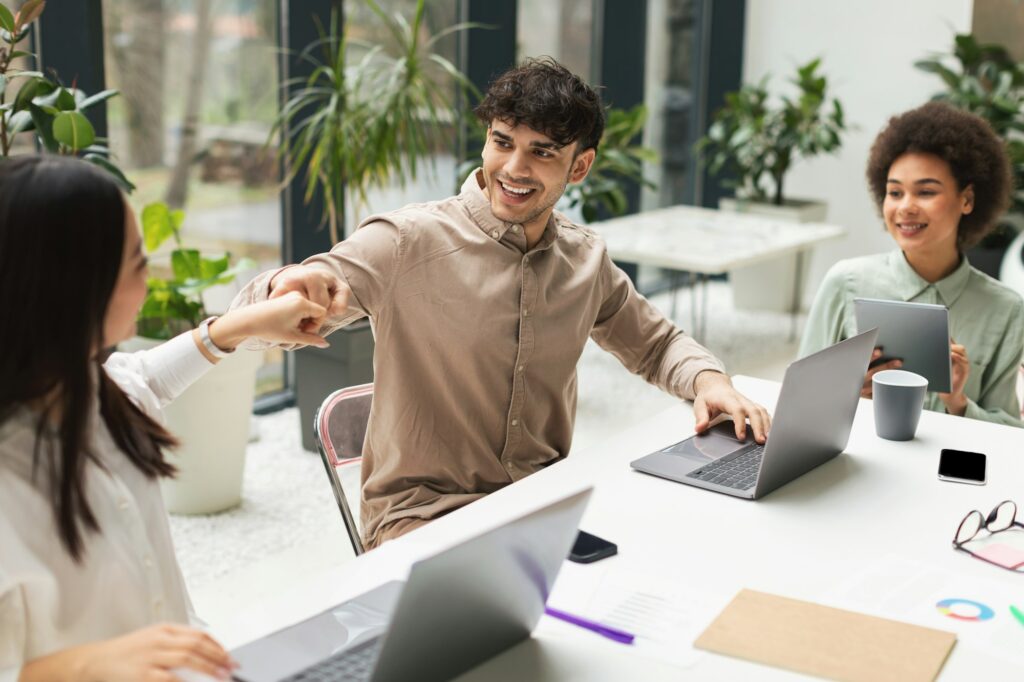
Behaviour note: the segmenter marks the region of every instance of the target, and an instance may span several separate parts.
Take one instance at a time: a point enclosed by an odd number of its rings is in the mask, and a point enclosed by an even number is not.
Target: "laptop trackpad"
[[[234,672],[235,678],[251,682],[274,682],[294,674],[338,652],[379,636],[384,632],[404,583],[393,581],[290,627],[279,631],[232,651],[231,655],[241,666]]]
[[[752,433],[748,427],[748,438],[745,442],[736,439],[733,421],[727,420],[702,433],[663,449],[660,453],[673,455],[675,462],[673,469],[678,473],[683,472],[687,473],[748,446],[751,441]]]

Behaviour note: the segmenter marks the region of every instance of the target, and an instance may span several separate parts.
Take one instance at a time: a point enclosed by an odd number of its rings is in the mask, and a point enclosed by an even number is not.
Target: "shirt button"
[[[127,499],[122,497],[119,501],[118,506],[121,510],[127,510],[129,507],[129,503]]]
[[[529,310],[524,310],[523,312],[523,316],[526,317],[528,317],[530,313],[529,314]]]
[[[511,227],[511,231],[514,233],[518,233],[519,231],[519,225],[512,225]]]
[[[519,365],[517,368],[518,373],[519,372],[522,372],[524,368],[523,365]]]
[[[498,238],[499,234],[497,230],[493,230],[495,231],[492,231],[491,236],[496,239]]]
[[[511,423],[513,426],[517,426],[518,424],[518,419],[514,419],[516,418],[512,419]]]

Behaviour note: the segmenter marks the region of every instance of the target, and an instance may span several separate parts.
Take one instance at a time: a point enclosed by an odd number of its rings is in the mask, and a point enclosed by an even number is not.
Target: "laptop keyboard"
[[[754,486],[756,482],[764,449],[763,445],[757,445],[733,456],[724,457],[688,474],[688,477],[739,490],[747,490]]]
[[[383,637],[378,637],[354,648],[341,651],[287,678],[283,682],[339,682],[343,681],[362,682],[370,679]]]

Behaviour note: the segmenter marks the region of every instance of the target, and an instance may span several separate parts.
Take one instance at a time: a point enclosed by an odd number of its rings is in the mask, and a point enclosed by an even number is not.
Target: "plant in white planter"
[[[795,98],[781,96],[775,106],[769,99],[767,76],[755,85],[745,85],[739,91],[726,94],[726,105],[716,113],[706,136],[697,143],[697,150],[713,174],[727,173],[724,184],[735,189],[735,199],[721,199],[720,209],[754,213],[792,222],[817,222],[825,220],[827,208],[823,202],[789,199],[783,193],[785,176],[796,161],[839,150],[846,127],[843,108],[838,99],[827,97],[827,78],[819,73],[820,58],[798,67],[793,83],[799,92]],[[785,310],[791,305],[793,288],[803,284],[796,282],[796,255],[730,273],[736,305],[743,308]]]
[[[255,391],[256,371],[260,362],[259,354],[241,351],[225,359],[165,409],[170,430],[179,438],[181,446],[169,455],[178,470],[178,476],[161,483],[166,504],[170,512],[186,514],[215,513],[240,503],[245,450],[249,439],[249,425]],[[150,347],[195,327],[208,315],[201,295],[211,287],[230,283],[240,271],[253,267],[252,261],[243,258],[231,266],[229,254],[209,259],[196,250],[181,246],[180,230],[184,217],[183,211],[171,211],[163,202],[146,205],[142,214],[142,231],[147,252],[154,253],[168,238],[173,238],[177,247],[170,252],[170,277],[151,276],[147,281],[148,291],[137,321],[138,337],[122,347],[125,351]]]

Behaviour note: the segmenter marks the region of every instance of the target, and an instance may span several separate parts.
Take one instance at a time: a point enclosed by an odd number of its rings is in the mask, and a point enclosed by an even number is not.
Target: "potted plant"
[[[716,113],[706,136],[698,140],[697,149],[713,174],[727,173],[725,184],[735,189],[735,198],[721,200],[719,209],[754,213],[796,222],[816,222],[825,220],[828,208],[821,202],[787,198],[783,192],[786,173],[797,160],[838,151],[846,127],[843,108],[838,99],[828,97],[826,77],[819,73],[820,58],[798,67],[793,83],[798,90],[796,98],[781,96],[777,107],[769,100],[768,75],[756,85],[745,85],[739,91],[726,94],[726,105]],[[736,307],[780,311],[789,310],[796,274],[796,255],[779,260],[730,272]]]
[[[624,214],[628,208],[625,184],[637,183],[655,190],[656,185],[643,177],[643,162],[658,163],[658,154],[652,149],[635,143],[642,132],[648,116],[647,108],[641,104],[627,110],[611,108],[606,113],[606,126],[599,145],[599,150],[591,169],[584,181],[566,188],[565,199],[569,209],[578,208],[585,222],[593,222],[603,213],[609,216],[618,216]]]
[[[1020,262],[1024,245],[1024,217],[1024,108],[1024,64],[1016,63],[1005,47],[994,44],[979,44],[971,34],[958,34],[955,39],[952,55],[938,54],[915,63],[917,69],[940,76],[947,89],[932,97],[985,118],[1004,140],[1011,163],[1015,186],[1012,203],[997,228],[966,254],[972,264],[993,277],[998,277],[1001,263],[1012,241],[1017,240],[1008,252]],[[956,66],[947,66],[951,56]],[[1012,264],[1020,270],[1021,263]]]
[[[459,92],[473,92],[472,83],[449,61],[435,51],[439,40],[479,24],[459,23],[429,36],[425,23],[426,1],[418,0],[414,16],[389,15],[373,0],[362,1],[390,37],[388,45],[371,45],[347,36],[339,16],[333,13],[328,28],[319,25],[319,38],[299,53],[299,57],[312,66],[310,77],[286,82],[288,98],[279,113],[268,143],[276,143],[285,168],[285,185],[301,176],[306,204],[319,194],[323,199],[322,224],[326,225],[335,244],[350,227],[350,213],[365,205],[368,189],[396,182],[403,186],[424,171],[432,172],[432,153],[448,144],[454,123]],[[371,381],[373,344],[370,325],[356,323],[341,331],[328,349],[305,348],[296,353],[295,374],[304,448],[315,451],[311,430],[313,414],[325,396],[340,386]]]
[[[0,160],[10,156],[20,135],[30,135],[35,145],[47,153],[77,155],[109,172],[125,191],[130,192],[135,188],[110,159],[110,153],[84,112],[118,94],[117,90],[106,90],[91,96],[76,88],[64,86],[53,72],[48,75],[36,70],[17,68],[19,58],[32,63],[37,56],[18,47],[31,33],[31,25],[44,11],[46,3],[42,0],[27,0],[16,14],[0,3]]]
[[[178,476],[161,482],[166,505],[171,513],[200,514],[218,512],[240,503],[245,453],[250,433],[249,428],[260,356],[256,353],[240,352],[223,360],[164,410],[171,431],[177,435],[182,445],[169,455],[178,470]],[[231,283],[239,272],[255,267],[250,259],[241,259],[232,266],[228,253],[211,258],[181,244],[180,229],[185,216],[181,210],[170,210],[163,202],[146,205],[142,213],[143,240],[148,253],[154,253],[169,239],[173,238],[175,247],[169,252],[169,276],[151,275],[147,282],[147,294],[137,319],[137,337],[122,345],[121,350],[138,350],[152,347],[183,332],[193,329],[208,315],[202,296],[209,288]]]

